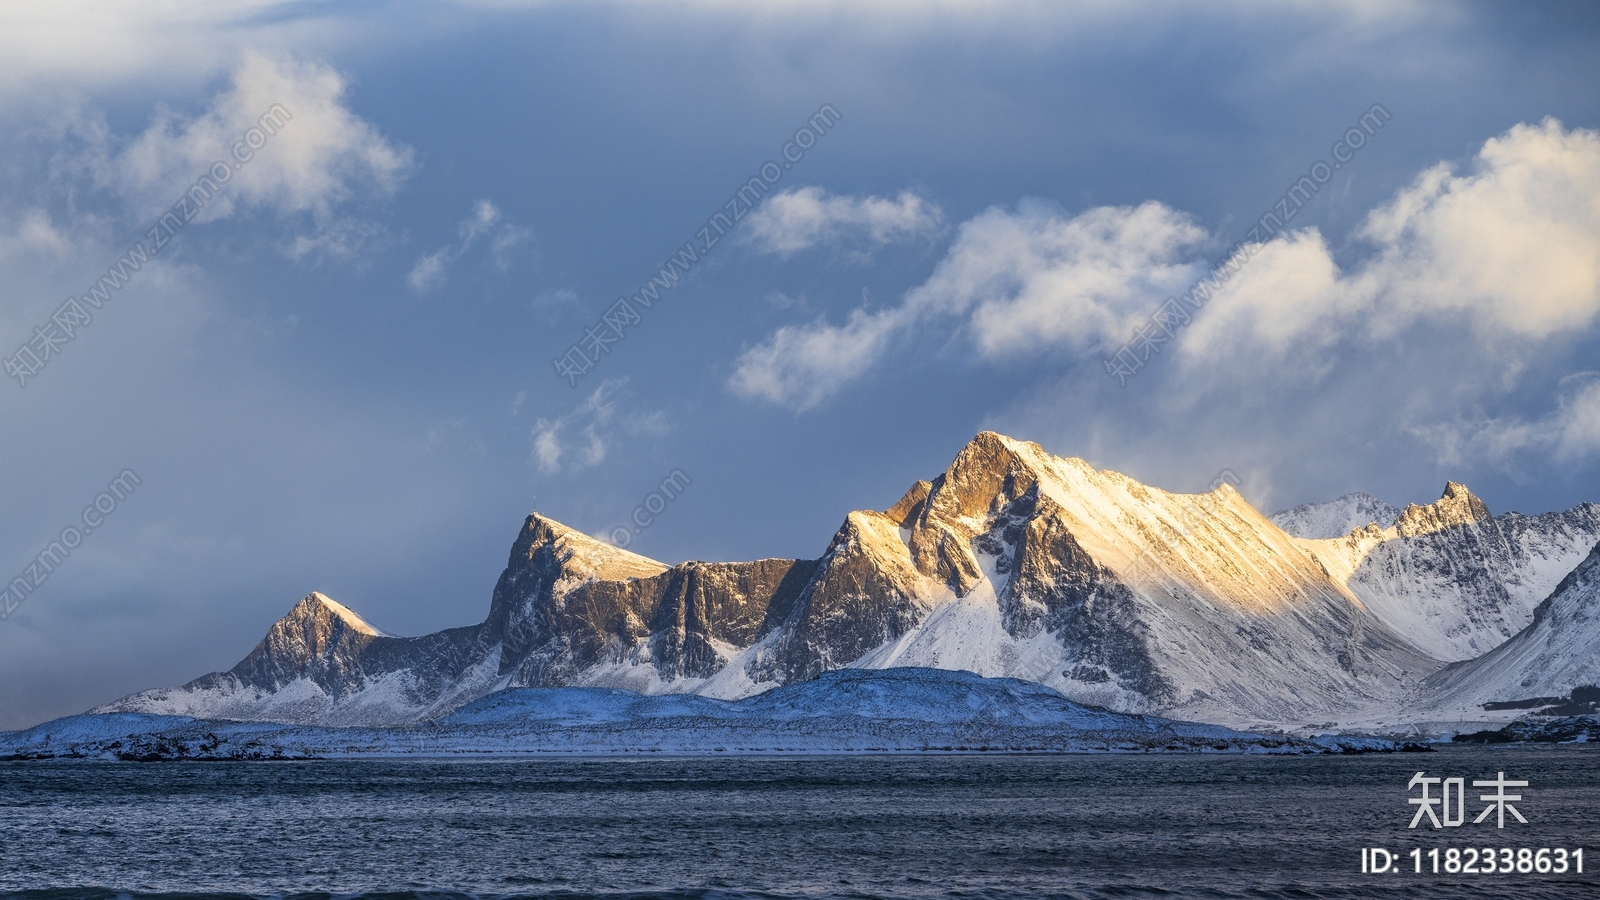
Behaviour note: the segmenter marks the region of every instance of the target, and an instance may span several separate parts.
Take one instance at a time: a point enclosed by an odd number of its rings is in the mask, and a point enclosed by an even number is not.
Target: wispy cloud
[[[501,271],[509,268],[511,251],[532,240],[532,229],[507,223],[501,213],[489,200],[479,200],[468,217],[458,223],[459,241],[418,258],[407,277],[407,283],[414,290],[420,293],[439,287],[447,280],[449,267],[467,254],[480,239],[487,239],[494,264]]]
[[[747,239],[763,252],[786,257],[810,248],[826,245],[842,246],[864,259],[874,250],[893,243],[935,236],[944,226],[944,215],[938,206],[909,191],[903,191],[894,199],[874,196],[860,197],[830,194],[821,188],[810,186],[788,190],[771,196],[747,220]]]
[[[1556,409],[1547,415],[1532,420],[1517,416],[1490,417],[1480,414],[1411,428],[1412,433],[1434,449],[1441,465],[1462,466],[1486,462],[1504,470],[1516,471],[1523,468],[1523,458],[1528,454],[1544,454],[1561,464],[1582,461],[1600,454],[1600,372],[1581,372],[1564,378]]]
[[[665,414],[659,411],[647,413],[628,413],[620,409],[628,378],[607,380],[569,412],[553,419],[537,418],[530,435],[531,457],[542,474],[551,474],[593,467],[604,461],[616,441],[621,438],[665,433],[667,426]],[[514,406],[514,413],[521,407],[520,395]]]

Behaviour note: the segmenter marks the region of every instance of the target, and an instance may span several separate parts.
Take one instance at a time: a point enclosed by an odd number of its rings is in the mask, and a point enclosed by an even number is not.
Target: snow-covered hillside
[[[926,487],[916,487],[889,516],[902,529],[900,547],[884,542],[879,552],[933,580],[936,593],[921,595],[928,613],[854,662],[862,666],[930,665],[1040,681],[1075,699],[1129,711],[1161,710],[1181,717],[1229,723],[1297,721],[1388,699],[1435,666],[1365,614],[1304,551],[1225,484],[1204,495],[1171,494],[1077,460],[1057,458],[1030,444],[986,433],[964,448],[948,471]]]
[[[1236,732],[1222,727],[1127,715],[1081,706],[1038,684],[1012,680],[988,680],[966,673],[921,669],[898,669],[885,672],[840,671],[734,703],[691,695],[646,696],[609,688],[517,688],[490,695],[437,722],[398,728],[290,726],[259,722],[224,722],[133,714],[83,715],[0,736],[0,759],[101,758],[144,760],[205,759],[277,759],[382,756],[502,756],[542,754],[940,752],[1216,752],[1309,753],[1395,749],[1388,741],[1353,738],[1303,740]]]
[[[1505,705],[1534,698],[1565,698],[1576,688],[1600,684],[1600,546],[1596,546],[1536,609],[1529,627],[1478,659],[1455,664],[1427,679],[1423,686],[1426,707],[1436,718],[1485,719],[1485,704]]]
[[[1435,504],[1407,506],[1391,528],[1370,526],[1340,538],[1302,542],[1338,582],[1349,589],[1374,616],[1429,656],[1449,662],[1475,658],[1499,645],[1531,623],[1534,609],[1600,540],[1600,506],[1587,502],[1566,511],[1529,516],[1514,512],[1492,517],[1487,506],[1464,486],[1451,481]]]

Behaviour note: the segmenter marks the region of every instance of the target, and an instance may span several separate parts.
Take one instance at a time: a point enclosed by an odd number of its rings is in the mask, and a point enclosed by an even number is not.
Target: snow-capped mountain
[[[1304,504],[1274,513],[1268,518],[1281,529],[1294,537],[1310,539],[1325,539],[1341,537],[1375,522],[1383,529],[1392,526],[1401,513],[1400,509],[1364,492],[1353,492],[1330,501]]]
[[[1534,609],[1585,556],[1600,537],[1600,506],[1587,502],[1566,511],[1529,516],[1514,512],[1492,517],[1487,506],[1461,483],[1449,482],[1438,502],[1425,506],[1409,505],[1387,529],[1371,525],[1339,538],[1301,542],[1377,618],[1428,655],[1449,662],[1474,658],[1496,647],[1531,623]]]
[[[1422,687],[1428,708],[1443,718],[1480,719],[1486,705],[1493,704],[1512,709],[1544,704],[1512,704],[1544,697],[1547,703],[1569,696],[1575,688],[1600,684],[1600,544],[1535,608],[1530,626],[1481,657],[1454,664],[1428,678]]]
[[[416,638],[389,637],[321,594],[306,598],[236,667],[177,688],[135,694],[98,711],[286,721],[309,724],[393,724],[435,718],[497,690],[516,687],[587,686],[737,699],[844,668],[932,667],[1040,682],[1079,702],[1227,724],[1282,724],[1329,721],[1392,705],[1443,664],[1451,641],[1486,642],[1524,613],[1523,597],[1558,580],[1577,540],[1600,541],[1600,510],[1590,505],[1551,517],[1490,516],[1480,502],[1455,484],[1437,504],[1408,507],[1389,528],[1370,527],[1327,541],[1292,538],[1225,484],[1205,494],[1173,494],[1003,436],[983,432],[937,478],[915,484],[890,510],[850,512],[820,559],[665,565],[611,546],[538,515],[528,517],[495,590],[486,622]],[[1454,602],[1474,631],[1462,638],[1444,615]],[[1441,640],[1416,631],[1416,617],[1445,623]]]

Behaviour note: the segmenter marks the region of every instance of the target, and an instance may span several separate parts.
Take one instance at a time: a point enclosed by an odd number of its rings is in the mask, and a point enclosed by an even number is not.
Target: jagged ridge
[[[417,638],[388,637],[318,594],[300,603],[239,666],[178,688],[133,695],[102,710],[335,724],[379,724],[433,718],[504,688],[577,685],[738,698],[847,667],[927,666],[1036,680],[1078,700],[1129,712],[1160,711],[1213,722],[1285,724],[1333,719],[1398,702],[1460,641],[1509,636],[1522,599],[1564,564],[1575,541],[1600,539],[1600,510],[1589,504],[1564,514],[1495,517],[1463,487],[1451,482],[1438,504],[1408,507],[1388,529],[1374,524],[1335,540],[1301,540],[1287,535],[1225,484],[1205,494],[1173,494],[987,431],[973,439],[938,478],[917,482],[890,510],[851,512],[820,559],[666,565],[608,545],[536,514],[524,522],[483,623]],[[1430,598],[1471,594],[1467,617],[1477,630],[1463,638],[1446,627],[1437,646],[1406,617],[1419,593]]]

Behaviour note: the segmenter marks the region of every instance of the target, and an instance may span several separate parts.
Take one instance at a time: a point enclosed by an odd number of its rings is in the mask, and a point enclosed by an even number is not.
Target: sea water
[[[57,762],[0,764],[0,896],[377,895],[391,896],[895,898],[1172,897],[1241,898],[1600,897],[1600,750],[1578,747],[1446,747],[1441,752],[1305,757],[1225,755],[881,756],[487,760],[386,760],[273,763],[164,763]],[[1466,786],[1463,824],[1435,829],[1427,818],[1412,830],[1421,772],[1436,799],[1449,777]],[[1528,785],[1495,791],[1520,795],[1502,828],[1474,781],[1501,778]],[[1520,850],[1540,851],[1566,850],[1566,873],[1517,871]],[[1510,871],[1462,872],[1467,848],[1505,860]],[[1456,789],[1441,822],[1463,817]],[[1586,851],[1582,875],[1571,851]]]

